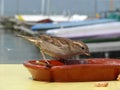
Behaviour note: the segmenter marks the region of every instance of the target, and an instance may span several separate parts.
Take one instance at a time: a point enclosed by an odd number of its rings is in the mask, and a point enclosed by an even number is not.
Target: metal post
[[[95,8],[95,14],[98,13],[97,8],[98,7],[97,4],[97,0],[94,0],[94,5],[95,3],[94,7],[95,5],[94,10]]]
[[[105,52],[105,58],[109,58],[109,52]]]
[[[47,9],[46,7],[47,11],[46,9],[48,15],[50,12],[50,0],[47,0]]]
[[[20,4],[19,0],[17,0],[16,3],[17,7],[16,5],[17,10],[16,13],[19,14],[19,2]]]
[[[113,1],[113,0],[110,0],[110,11],[113,11],[113,6],[114,8]]]
[[[98,1],[96,0],[94,1],[95,5],[95,14],[96,18],[99,18],[100,17],[98,11]]]
[[[1,8],[1,16],[5,15],[4,14],[4,0],[1,0],[1,6],[0,4]]]
[[[45,4],[45,0],[41,0],[41,14],[44,14]]]

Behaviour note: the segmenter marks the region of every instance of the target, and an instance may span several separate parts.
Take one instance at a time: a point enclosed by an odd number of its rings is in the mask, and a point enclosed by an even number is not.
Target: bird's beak
[[[92,55],[88,52],[86,53],[85,54],[85,55],[90,56]]]

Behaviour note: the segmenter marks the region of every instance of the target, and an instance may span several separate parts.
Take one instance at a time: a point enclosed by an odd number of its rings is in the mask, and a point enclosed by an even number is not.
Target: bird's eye
[[[80,48],[83,50],[86,48],[82,47]]]

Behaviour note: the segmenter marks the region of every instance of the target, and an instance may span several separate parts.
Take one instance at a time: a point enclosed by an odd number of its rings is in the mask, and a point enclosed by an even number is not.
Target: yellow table
[[[48,82],[36,81],[32,80],[32,79],[30,74],[24,66],[20,64],[0,64],[0,90],[120,90],[120,81],[105,81],[108,82],[108,86],[106,87],[95,87],[95,83],[97,82],[71,82],[67,83],[66,81],[66,83],[54,82]]]

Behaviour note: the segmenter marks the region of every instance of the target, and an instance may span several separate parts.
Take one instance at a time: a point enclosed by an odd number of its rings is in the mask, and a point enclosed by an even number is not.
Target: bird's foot
[[[40,61],[36,61],[36,64],[39,64],[45,66],[49,68],[53,67],[52,66],[48,61],[46,62],[47,61],[44,62]]]
[[[53,66],[48,62],[44,62],[46,63],[46,67],[51,68]]]

